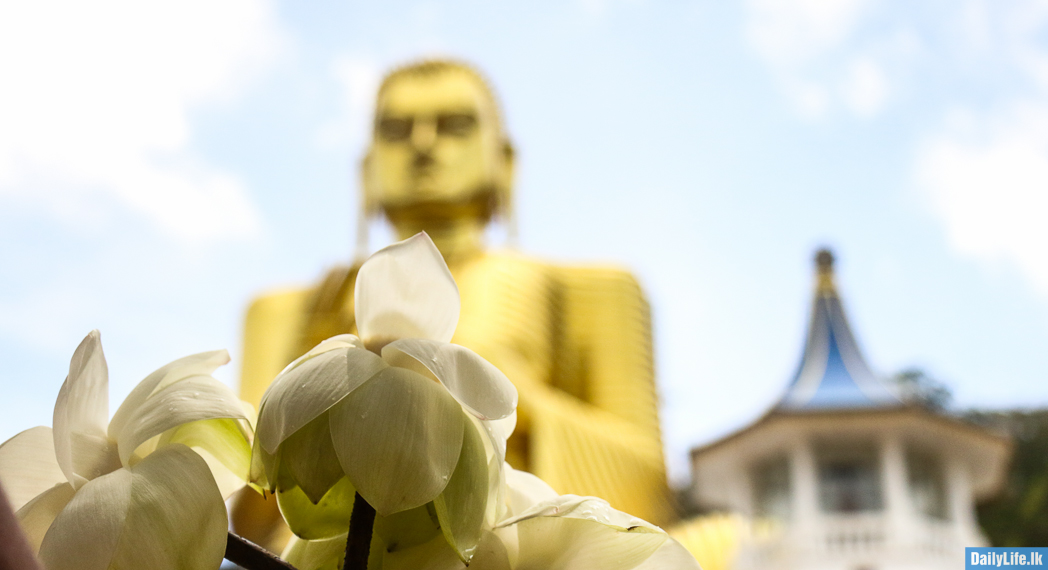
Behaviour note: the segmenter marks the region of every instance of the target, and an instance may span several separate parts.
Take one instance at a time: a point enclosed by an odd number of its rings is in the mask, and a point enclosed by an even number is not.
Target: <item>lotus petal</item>
[[[207,465],[196,453],[181,445],[169,445],[154,452],[130,469],[121,469],[89,482],[80,490],[56,519],[41,544],[40,556],[48,570],[106,570],[110,568],[148,568],[152,570],[213,570],[220,565],[225,548],[227,520],[224,503]]]
[[[154,437],[182,424],[202,420],[226,418],[247,420],[240,402],[230,389],[210,376],[193,376],[169,385],[153,394],[131,413],[116,439],[121,463],[128,465],[132,455],[141,444]]]
[[[79,490],[55,519],[42,540],[39,555],[47,570],[107,570],[110,566],[122,532],[131,500],[132,472],[126,469],[120,469],[87,482]]]
[[[108,434],[111,439],[116,440],[130,418],[150,396],[172,384],[186,378],[196,376],[209,376],[219,367],[229,362],[230,358],[227,350],[219,350],[190,355],[174,361],[153,372],[135,386],[118,409],[109,423]]]
[[[425,543],[412,548],[381,553],[381,570],[458,570],[463,568],[462,562],[451,547],[440,537],[436,537]]]
[[[309,360],[328,352],[339,349],[357,348],[361,349],[365,348],[363,343],[357,336],[350,334],[339,334],[322,341],[308,351],[291,362],[279,373],[277,377],[267,388],[260,401],[264,402],[275,385],[281,384],[278,380],[284,375]]]
[[[420,338],[446,342],[451,340],[458,322],[460,307],[458,289],[439,251],[424,232],[387,247],[373,254],[360,268],[355,285],[355,313],[357,327],[361,337],[368,346],[403,338]]]
[[[672,538],[668,538],[656,552],[635,568],[635,570],[702,570],[694,556],[678,542]]]
[[[437,537],[428,542],[409,549],[382,552],[380,570],[466,570],[466,566],[442,538]],[[468,570],[512,570],[506,548],[500,539],[490,531],[483,531],[473,559],[468,566]],[[377,565],[369,563],[369,569]]]
[[[533,474],[514,469],[506,464],[506,482],[511,515],[515,516],[522,514],[531,508],[541,503],[555,501],[558,497],[557,492],[544,481]]]
[[[275,453],[278,446],[292,434],[325,412],[363,383],[388,366],[380,357],[366,350],[354,348],[337,347],[316,355],[293,368],[287,369],[276,378],[264,397],[256,434],[262,445],[270,454]]]
[[[496,534],[490,531],[484,531],[482,537],[470,566],[474,570],[511,570],[510,558],[505,545]]]
[[[376,521],[376,531],[372,542],[368,568],[382,570],[466,570],[467,568],[445,541],[437,530],[428,541],[405,548],[392,547],[385,543],[378,530],[380,516]],[[301,540],[294,536],[285,549],[281,557],[300,570],[337,570],[344,556],[347,534],[343,533],[337,536],[321,540]],[[491,531],[484,531],[468,570],[512,570],[506,548],[500,539]]]
[[[545,517],[574,518],[592,520],[609,527],[624,531],[651,532],[665,534],[662,529],[643,520],[613,508],[603,499],[568,494],[559,496],[552,500],[545,501],[530,508],[523,513],[501,522],[498,526],[503,527],[534,518]]]
[[[476,420],[474,423],[482,428],[486,436],[485,445],[489,462],[489,473],[492,478],[492,484],[497,490],[497,496],[495,501],[489,503],[489,511],[486,518],[489,525],[493,525],[497,521],[503,519],[507,514],[505,479],[504,470],[513,468],[505,461],[507,439],[515,429],[517,414],[515,410],[508,417],[499,420],[487,421]]]
[[[372,570],[394,570],[398,568],[409,570],[431,570],[435,569],[432,553],[438,554],[440,561],[451,564],[440,568],[459,570],[465,569],[453,552],[442,539],[436,524],[418,520],[418,511],[423,512],[422,516],[427,518],[425,506],[398,513],[388,518],[380,516],[376,517],[367,567]],[[341,570],[347,542],[347,531],[327,539],[307,540],[293,536],[280,556],[299,570]],[[402,544],[389,544],[383,540],[384,532],[390,530],[382,527],[391,519],[403,519],[406,517],[412,520],[407,526],[424,527],[425,539],[411,545],[412,550],[421,550],[421,559],[430,563],[423,565],[399,565],[395,562],[390,562],[387,558],[403,550]],[[393,524],[399,529],[394,533],[403,538],[400,527],[404,526],[403,520]]]
[[[0,445],[0,483],[9,499],[12,509],[16,511],[35,497],[60,483],[66,483],[67,479],[57,462],[55,457],[53,436],[51,428],[39,426],[21,432]]]
[[[339,535],[327,539],[311,540],[305,540],[293,535],[280,557],[299,570],[340,570],[345,552],[348,532],[344,531]],[[372,544],[373,550],[376,542],[374,538]]]
[[[279,477],[279,460],[280,450],[275,454],[270,454],[263,449],[257,436],[252,441],[251,461],[249,473],[249,484],[261,492],[262,488],[274,493]]]
[[[521,522],[516,526],[519,543],[519,557],[516,570],[630,570],[651,556],[667,539],[667,535],[647,532],[628,532],[615,529],[587,519],[560,517],[538,517]]]
[[[215,419],[211,420],[201,420],[184,424],[167,431],[161,436],[157,447],[178,443],[188,446],[200,455],[209,465],[224,498],[227,498],[244,486],[249,477],[251,449],[247,435],[240,420],[230,419]]]
[[[515,409],[509,416],[501,419],[482,422],[491,446],[490,451],[496,456],[501,464],[505,458],[507,441],[514,431],[517,423],[517,413]]]
[[[332,487],[345,476],[332,443],[329,418],[323,414],[287,438],[280,448],[281,456],[281,469],[286,469],[312,503],[317,504]],[[277,485],[279,490],[283,485]]]
[[[54,449],[58,464],[68,480],[77,489],[88,480],[113,470],[113,463],[107,439],[108,409],[108,372],[100,340],[100,333],[95,329],[86,336],[75,351],[71,360],[69,373],[59,392],[54,411],[53,424]]]
[[[504,470],[511,467],[505,462],[506,443],[516,424],[517,415],[515,411],[501,420],[483,421],[472,415],[467,416],[485,437],[483,439],[484,447],[488,460],[489,485],[494,491],[488,502],[488,511],[485,517],[485,522],[489,527],[508,516],[506,498],[507,493]]]
[[[347,478],[343,477],[324,495],[315,503],[298,487],[278,490],[276,496],[281,513],[291,530],[299,537],[311,540],[324,539],[341,534],[344,537],[349,526],[355,495],[355,490]],[[343,540],[343,550],[346,545]]]
[[[62,481],[35,497],[19,509],[16,514],[22,528],[34,552],[39,551],[42,540],[55,519],[73,497],[75,492],[71,484],[66,481]]]
[[[330,351],[342,348],[365,348],[364,343],[356,336],[352,334],[340,334],[323,340],[304,354],[288,364],[282,372],[295,368],[305,361]]]
[[[456,466],[462,445],[464,415],[458,402],[440,385],[405,369],[389,367],[378,373],[331,409],[330,416],[332,439],[340,463],[358,491],[382,516],[420,506],[433,500],[443,491]]]
[[[484,420],[495,420],[507,417],[516,410],[518,396],[516,388],[500,370],[469,349],[459,345],[417,338],[406,338],[394,341],[382,349],[382,356],[388,362],[396,366],[407,356],[414,359],[431,372],[452,394],[471,413]]]
[[[427,542],[441,534],[441,528],[432,503],[386,516],[377,515],[374,524],[374,533],[382,542],[384,551],[394,552],[414,547]]]
[[[669,538],[662,530],[639,519],[613,509],[602,499],[565,495],[555,500],[537,505],[520,516],[501,523],[500,528],[515,527],[519,548],[516,570],[630,570],[652,555]]]
[[[464,431],[462,448],[457,465],[446,488],[434,501],[434,507],[445,539],[464,563],[469,564],[482,537],[482,529],[488,501],[491,497],[488,472],[488,463],[483,441],[480,434],[471,422],[464,422]]]

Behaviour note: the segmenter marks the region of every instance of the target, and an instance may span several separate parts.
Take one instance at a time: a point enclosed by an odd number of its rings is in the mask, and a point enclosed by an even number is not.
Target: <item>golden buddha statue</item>
[[[493,219],[509,220],[514,154],[502,128],[495,99],[484,80],[468,66],[451,61],[426,61],[397,69],[384,79],[378,93],[372,145],[363,161],[363,198],[361,226],[366,237],[366,220],[380,213],[388,219],[400,240],[425,230],[444,256],[461,293],[461,316],[452,342],[467,346],[501,369],[519,388],[518,424],[507,451],[507,461],[544,479],[559,492],[604,497],[616,508],[657,523],[669,521],[673,515],[667,489],[654,382],[649,307],[631,274],[618,268],[557,266],[509,251],[488,251],[484,246],[484,230]],[[356,266],[335,267],[313,288],[278,292],[257,298],[247,311],[240,396],[257,406],[268,384],[286,364],[328,336],[355,331],[353,300]]]

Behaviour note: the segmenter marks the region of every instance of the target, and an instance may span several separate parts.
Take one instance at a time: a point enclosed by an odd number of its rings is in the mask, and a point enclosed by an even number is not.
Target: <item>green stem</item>
[[[342,570],[367,570],[374,523],[376,513],[374,508],[356,492],[347,540],[344,566]]]

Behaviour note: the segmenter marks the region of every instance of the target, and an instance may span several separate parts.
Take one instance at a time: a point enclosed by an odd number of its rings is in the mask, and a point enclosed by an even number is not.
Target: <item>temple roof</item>
[[[816,255],[817,283],[807,338],[800,365],[787,390],[775,409],[781,412],[817,411],[843,409],[897,407],[903,405],[891,386],[873,373],[859,349],[846,318],[834,282],[832,253],[824,248]]]

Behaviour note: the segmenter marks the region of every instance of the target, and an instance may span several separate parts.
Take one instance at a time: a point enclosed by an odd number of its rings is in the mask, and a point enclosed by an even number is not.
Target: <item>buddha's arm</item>
[[[262,395],[275,377],[292,358],[299,337],[307,295],[306,290],[293,290],[269,294],[255,299],[249,306],[245,320],[240,386],[240,397],[258,408]],[[284,523],[272,497],[267,500],[246,486],[233,500],[230,513],[235,532],[274,552],[280,552],[291,536],[290,531]]]
[[[560,276],[564,286],[564,328],[567,341],[573,343],[581,361],[577,373],[583,402],[558,395],[555,406],[567,415],[558,422],[572,427],[579,436],[572,454],[588,455],[615,469],[599,479],[610,501],[620,504],[622,509],[657,522],[666,522],[671,516],[658,414],[658,401],[655,387],[649,306],[635,278],[628,272],[612,268],[564,268]],[[536,421],[536,431],[543,429]]]
[[[531,323],[547,333],[550,348],[549,361],[528,349],[522,351],[510,345],[487,345],[483,353],[513,380],[519,388],[518,433],[511,442],[510,455],[526,458],[526,467],[553,485],[559,492],[601,496],[620,509],[660,523],[672,518],[666,483],[653,378],[648,307],[634,279],[623,271],[585,268],[557,269],[551,287],[535,289],[547,292],[551,321]]]
[[[636,426],[620,417],[545,385],[521,388],[519,410],[524,419],[529,445],[530,469],[551,484],[558,492],[598,496],[607,500],[615,507],[658,524],[664,524],[673,517],[667,487],[660,443],[638,430]]]
[[[275,377],[296,355],[292,354],[299,337],[307,295],[306,290],[292,290],[265,295],[254,300],[249,307],[245,320],[240,386],[240,397],[257,407],[265,390]]]
[[[629,273],[618,268],[566,268],[562,270],[562,279],[565,285],[564,326],[568,337],[575,343],[582,360],[578,382],[583,392],[582,399],[629,422],[639,435],[659,444],[658,451],[661,459],[661,435],[658,417],[658,400],[655,386],[650,314],[649,306],[635,278]]]

